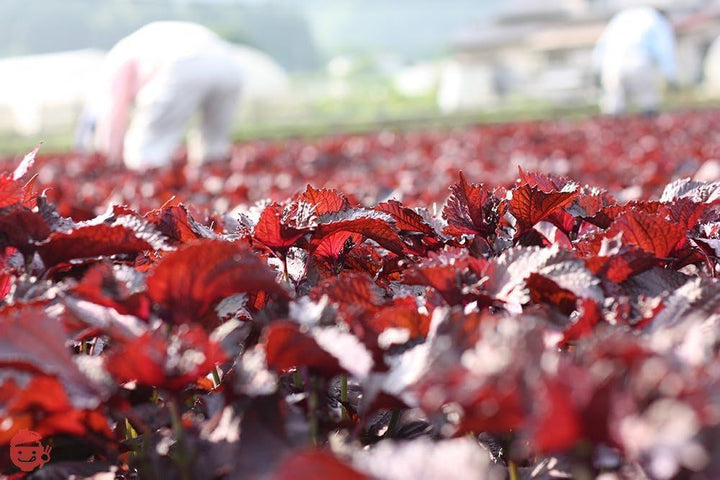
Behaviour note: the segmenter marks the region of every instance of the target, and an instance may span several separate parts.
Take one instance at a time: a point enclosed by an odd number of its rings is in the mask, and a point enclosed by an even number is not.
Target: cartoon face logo
[[[37,433],[33,431],[22,429],[11,440],[10,455],[12,463],[24,472],[31,472],[36,468],[41,467],[49,461],[51,448],[50,446],[43,447],[41,443],[42,437]]]

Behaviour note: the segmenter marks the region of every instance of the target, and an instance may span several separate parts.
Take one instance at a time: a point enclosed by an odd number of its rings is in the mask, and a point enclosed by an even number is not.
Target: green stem
[[[293,383],[295,388],[299,390],[303,390],[303,381],[302,374],[299,369],[296,369],[293,373]]]
[[[314,446],[318,446],[318,434],[319,430],[317,412],[318,402],[318,398],[315,386],[311,381],[311,386],[309,394],[308,404],[310,419],[310,429],[311,439]]]
[[[219,373],[217,366],[214,366],[212,370],[212,375],[215,387],[217,388],[220,385],[221,381]]]
[[[289,278],[287,259],[287,254],[283,252],[282,257],[283,271],[283,275],[285,282],[289,283],[290,277]]]
[[[348,378],[347,374],[343,374],[341,378],[341,386],[340,397],[342,405],[342,416],[343,420],[347,420],[349,417],[346,406],[348,402]]]
[[[177,454],[173,456],[179,468],[180,478],[183,480],[191,480],[190,469],[192,461],[186,447],[184,436],[184,432],[181,419],[176,401],[173,397],[167,404],[171,418],[172,428],[175,435],[177,448]]]
[[[125,427],[126,435],[125,435],[127,440],[131,440],[136,438],[138,437],[138,433],[137,432],[133,427],[128,418],[126,418],[125,421]]]
[[[513,461],[511,459],[508,463],[509,474],[510,480],[519,480],[519,474],[517,464]]]
[[[400,414],[400,410],[395,409],[392,412],[391,418],[388,427],[387,431],[383,437],[392,438],[392,436],[394,432],[399,419]]]

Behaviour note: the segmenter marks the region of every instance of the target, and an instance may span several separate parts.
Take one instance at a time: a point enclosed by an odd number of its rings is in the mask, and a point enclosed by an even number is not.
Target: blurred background
[[[253,0],[1,0],[0,5],[0,152],[15,153],[43,139],[48,151],[70,148],[75,125],[89,88],[106,51],[121,38],[152,20],[188,20],[203,24],[237,46],[236,53],[246,66],[247,82],[235,133],[237,139],[363,131],[382,127],[448,124],[595,113],[598,93],[591,66],[591,50],[610,16],[621,8],[639,4],[667,8],[677,36],[681,89],[666,97],[666,107],[712,105],[720,87],[720,47],[713,48],[713,42],[720,33],[720,0],[687,0],[643,2],[613,0]]]

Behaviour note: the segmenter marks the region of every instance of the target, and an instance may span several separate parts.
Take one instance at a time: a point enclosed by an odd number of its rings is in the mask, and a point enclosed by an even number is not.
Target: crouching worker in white
[[[675,51],[675,40],[672,28],[664,13],[649,7],[637,7],[624,10],[616,14],[607,25],[597,43],[593,55],[593,64],[600,77],[602,96],[600,100],[600,108],[603,113],[615,115],[626,113],[628,102],[633,102],[642,113],[649,114],[657,112],[661,101],[661,84],[658,77],[658,68],[670,86],[675,87],[677,75]]]
[[[145,26],[118,42],[107,55],[100,84],[85,112],[77,131],[88,131],[88,124],[95,128],[91,148],[107,155],[111,162],[123,161],[127,167],[134,169],[152,168],[168,164],[182,141],[185,130],[194,114],[199,116],[198,132],[191,132],[188,148],[189,161],[196,164],[225,158],[229,152],[230,129],[238,106],[242,82],[241,68],[231,54],[231,46],[203,26],[184,22],[155,22]]]

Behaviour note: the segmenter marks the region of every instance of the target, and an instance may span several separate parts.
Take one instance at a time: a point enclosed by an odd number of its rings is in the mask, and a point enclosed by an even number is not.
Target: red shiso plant
[[[181,162],[140,176],[106,164],[100,157],[29,155],[0,182],[0,470],[21,477],[10,463],[9,440],[21,429],[37,431],[52,448],[52,461],[27,478],[87,477],[111,473],[116,478],[197,479],[347,479],[524,478],[716,478],[720,476],[720,350],[718,261],[720,257],[720,183],[681,178],[720,148],[704,122],[720,114],[701,111],[649,119],[589,120],[576,125],[559,122],[487,127],[458,131],[345,137],[282,145],[261,142],[239,146],[230,162],[195,170]],[[513,169],[514,180],[499,166],[503,148],[533,167],[564,165],[570,176],[524,168]],[[436,179],[423,176],[435,167],[441,179],[454,170],[441,199]],[[624,160],[641,169],[634,178],[623,178]],[[255,198],[258,188],[268,188],[267,199]],[[597,152],[603,153],[606,165],[597,166]],[[325,165],[329,181],[320,183]]]

